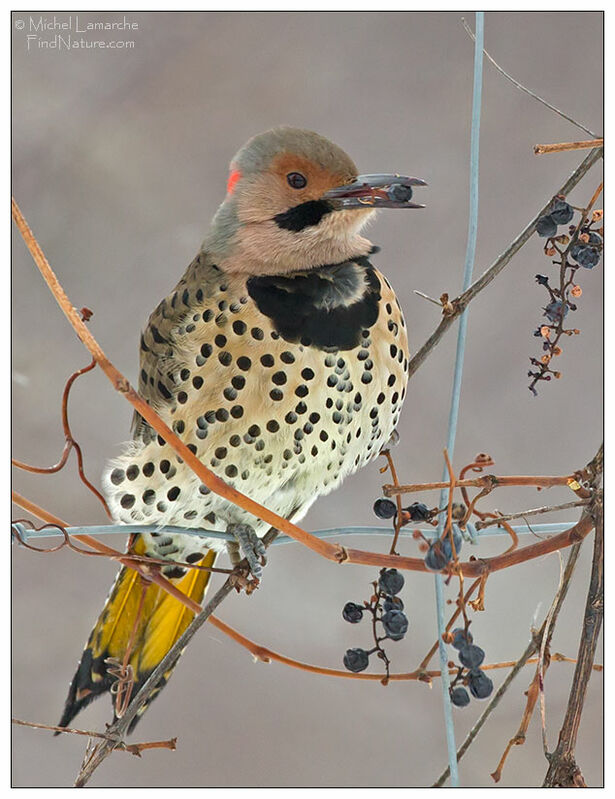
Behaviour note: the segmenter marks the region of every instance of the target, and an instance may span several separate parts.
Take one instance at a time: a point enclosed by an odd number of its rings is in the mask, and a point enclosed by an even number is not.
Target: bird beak
[[[426,182],[422,179],[394,174],[375,174],[373,175],[361,175],[352,183],[333,188],[323,195],[323,199],[330,201],[336,210],[359,208],[424,208],[424,205],[411,202],[414,186],[427,186]]]

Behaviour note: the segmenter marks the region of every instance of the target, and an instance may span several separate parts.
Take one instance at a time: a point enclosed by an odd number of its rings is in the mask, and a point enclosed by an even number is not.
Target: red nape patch
[[[234,170],[230,172],[227,184],[227,193],[232,194],[237,183],[241,177],[241,174],[239,170]]]

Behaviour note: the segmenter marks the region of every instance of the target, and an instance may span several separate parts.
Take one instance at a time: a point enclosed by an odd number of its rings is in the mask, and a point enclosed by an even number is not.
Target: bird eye
[[[292,188],[297,189],[301,189],[305,187],[307,183],[307,179],[300,173],[296,172],[292,172],[287,175],[287,181]]]

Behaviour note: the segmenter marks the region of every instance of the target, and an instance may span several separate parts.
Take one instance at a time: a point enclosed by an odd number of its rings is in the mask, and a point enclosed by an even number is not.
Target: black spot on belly
[[[363,331],[374,325],[378,318],[381,284],[373,268],[366,258],[358,257],[352,261],[322,267],[290,276],[254,276],[247,281],[248,292],[261,312],[271,319],[276,330],[284,340],[295,343],[309,340],[311,346],[326,350],[348,350],[358,346]]]

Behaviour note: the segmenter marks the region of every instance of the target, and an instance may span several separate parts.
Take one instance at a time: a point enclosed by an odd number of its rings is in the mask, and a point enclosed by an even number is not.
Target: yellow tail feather
[[[112,657],[123,662],[131,637],[133,641],[130,659],[134,675],[132,697],[190,624],[194,614],[179,601],[154,584],[147,585],[139,620],[137,614],[141,602],[143,582],[136,571],[123,567],[118,574],[104,608],[89,638],[76,673],[71,684],[65,708],[59,726],[67,726],[80,710],[98,696],[110,690],[114,680],[107,670],[105,660]],[[171,580],[175,586],[197,603],[201,603],[210,577],[210,572],[191,568],[183,578]],[[198,565],[213,566],[216,552],[208,551]],[[139,536],[131,550],[135,554],[145,554],[145,544]],[[170,674],[172,670],[168,670],[159,688],[165,684]]]

